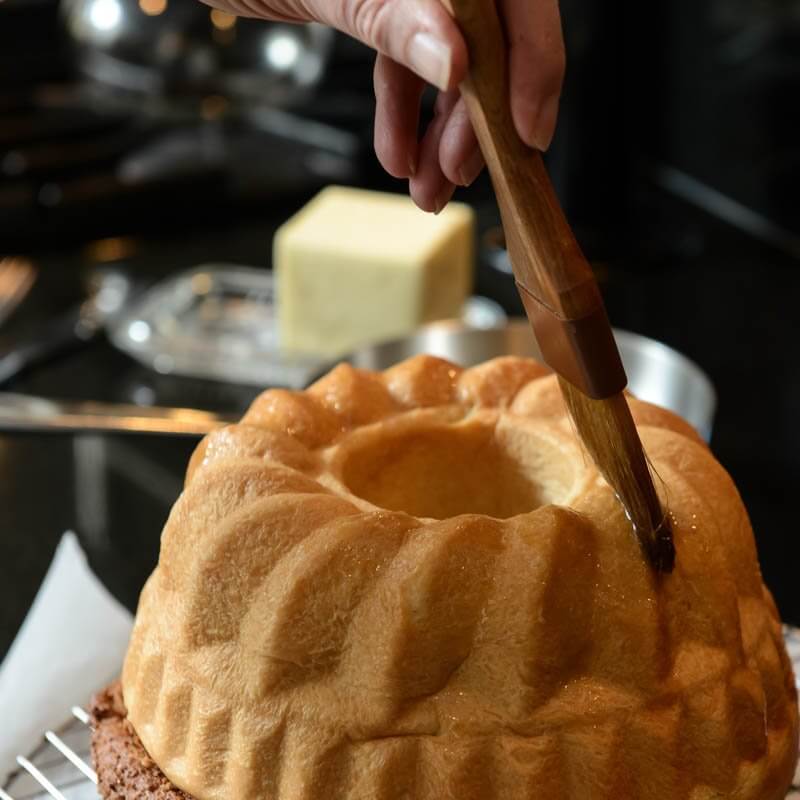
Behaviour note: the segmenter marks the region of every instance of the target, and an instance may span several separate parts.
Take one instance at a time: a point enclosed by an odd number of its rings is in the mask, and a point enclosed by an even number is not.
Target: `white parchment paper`
[[[115,678],[119,673],[132,627],[132,616],[107,591],[90,569],[75,534],[68,532],[62,537],[51,565],[32,606],[0,670],[0,787],[15,767],[16,754],[30,752],[40,741],[44,730],[59,725],[68,719],[72,705],[85,705],[92,694]]]

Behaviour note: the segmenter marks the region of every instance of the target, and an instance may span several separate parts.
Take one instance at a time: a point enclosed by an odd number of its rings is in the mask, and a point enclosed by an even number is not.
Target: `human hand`
[[[438,212],[447,204],[457,185],[470,185],[483,168],[483,160],[458,87],[467,70],[467,51],[461,32],[439,0],[204,0],[207,4],[238,15],[293,22],[319,21],[351,35],[378,51],[374,76],[376,100],[375,151],[383,167],[396,178],[409,178],[410,195],[423,210]],[[529,146],[546,151],[554,133],[565,66],[565,57],[558,0],[497,0],[510,45],[510,100],[512,113],[519,135]],[[421,97],[426,81],[439,88],[434,117],[420,141],[418,131]]]

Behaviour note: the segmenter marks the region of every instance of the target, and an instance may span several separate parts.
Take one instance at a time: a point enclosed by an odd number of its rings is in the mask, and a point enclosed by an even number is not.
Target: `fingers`
[[[376,61],[374,78],[376,95],[375,150],[381,164],[388,173],[398,178],[417,178],[412,183],[412,194],[424,210],[439,210],[451,195],[455,185],[467,186],[473,182],[483,167],[483,159],[462,98],[455,92],[440,95],[436,107],[436,113],[421,144],[417,143],[421,95],[424,87],[424,82],[404,67],[385,56],[379,55]]]
[[[379,54],[375,63],[374,80],[376,104],[374,143],[376,154],[382,166],[388,173],[397,178],[409,178],[415,174],[417,168],[418,154],[417,134],[419,121],[421,95],[424,88],[424,81],[406,68],[384,55]]]
[[[308,0],[305,4],[317,18],[357,38],[442,90],[454,89],[465,75],[467,60],[466,46],[458,28],[439,0],[339,0],[333,3],[328,0]]]
[[[558,0],[500,0],[510,46],[511,107],[515,124],[521,137],[527,144],[540,150],[546,150],[549,146],[555,130],[560,95],[565,68],[565,56]]]
[[[451,183],[462,186],[469,186],[478,176],[484,165],[484,161],[463,98],[459,98],[451,111],[443,131],[439,148],[439,159],[442,172]]]
[[[342,16],[332,22],[382,52],[376,65],[375,83],[378,106],[375,137],[376,152],[383,166],[395,177],[411,176],[410,193],[421,208],[438,213],[450,198],[456,185],[470,185],[483,168],[483,160],[464,105],[452,91],[466,71],[466,46],[451,19],[437,0],[431,4],[426,0],[343,0]],[[516,127],[526,143],[541,150],[548,149],[554,133],[565,66],[565,58],[558,0],[498,0],[508,35],[510,55],[511,108]],[[437,105],[437,113],[418,147],[415,141],[422,85],[412,80],[402,65],[445,91]]]
[[[440,161],[440,149],[442,138],[450,118],[451,113],[459,98],[458,91],[454,91],[440,94],[436,105],[436,112],[420,144],[417,171],[410,181],[409,186],[410,194],[418,206],[423,210],[439,213],[451,198],[456,186],[443,172]]]

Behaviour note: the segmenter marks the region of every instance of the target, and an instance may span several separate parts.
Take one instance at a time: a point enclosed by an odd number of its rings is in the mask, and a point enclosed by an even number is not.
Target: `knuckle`
[[[345,23],[348,29],[361,40],[384,52],[388,49],[389,26],[385,22],[391,8],[392,0],[351,0],[346,4]]]

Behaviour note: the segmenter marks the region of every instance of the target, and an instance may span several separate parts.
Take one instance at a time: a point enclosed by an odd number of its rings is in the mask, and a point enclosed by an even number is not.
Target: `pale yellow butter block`
[[[405,335],[426,321],[458,316],[471,289],[474,257],[474,214],[468,206],[451,202],[438,216],[418,210],[409,197],[341,187],[328,187],[320,193],[277,231],[274,243],[274,256],[280,341],[284,350],[333,356],[341,354],[361,344]]]

